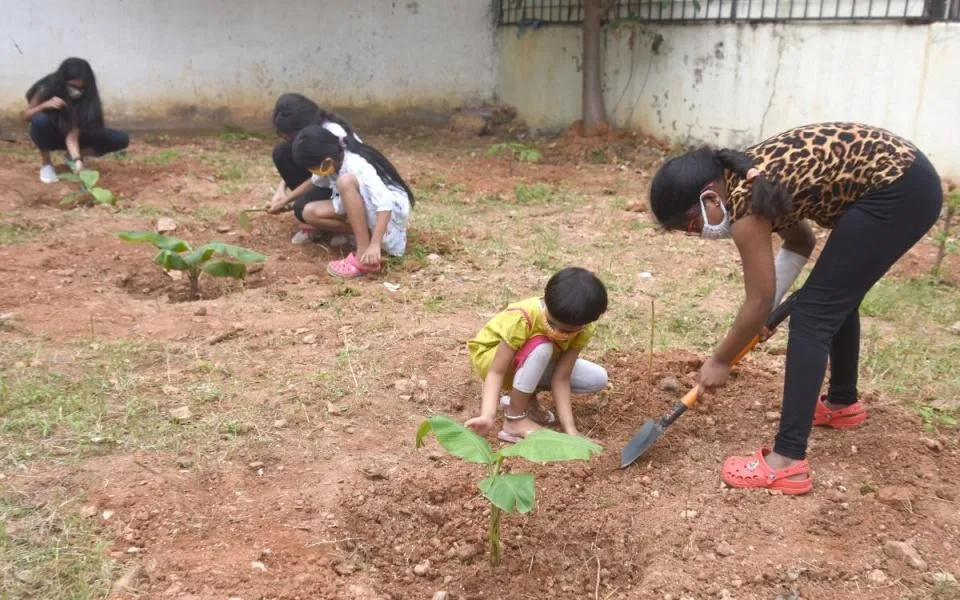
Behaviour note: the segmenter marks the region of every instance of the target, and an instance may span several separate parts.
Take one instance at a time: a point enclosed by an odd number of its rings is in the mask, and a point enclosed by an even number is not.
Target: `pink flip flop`
[[[328,263],[327,268],[327,272],[332,276],[344,279],[351,279],[367,275],[379,273],[380,269],[379,263],[374,267],[369,267],[361,263],[356,257],[354,253],[350,253],[346,258]]]

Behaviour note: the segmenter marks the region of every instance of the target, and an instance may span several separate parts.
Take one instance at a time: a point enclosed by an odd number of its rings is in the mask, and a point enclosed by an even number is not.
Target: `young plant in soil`
[[[424,421],[419,427],[416,437],[416,448],[422,447],[426,435],[432,431],[437,440],[450,454],[469,462],[488,465],[489,475],[477,483],[481,493],[491,502],[490,521],[488,538],[491,565],[496,566],[500,564],[500,520],[502,512],[528,513],[535,505],[535,487],[533,473],[503,473],[503,460],[508,457],[518,457],[541,463],[574,460],[588,460],[603,450],[600,446],[584,438],[545,429],[536,430],[518,443],[505,447],[494,453],[486,440],[450,418],[443,416],[434,416]]]
[[[98,205],[102,204],[115,205],[115,198],[112,192],[108,189],[96,186],[100,178],[100,172],[90,169],[85,169],[76,174],[72,173],[61,174],[57,177],[62,181],[78,182],[82,185],[80,190],[72,192],[61,200],[60,205],[66,207],[72,207],[78,205]]]
[[[266,261],[266,256],[248,249],[218,242],[211,242],[195,250],[184,240],[151,232],[134,231],[117,233],[118,237],[126,241],[136,243],[150,243],[160,250],[153,261],[166,271],[175,270],[185,272],[190,280],[190,300],[199,299],[199,278],[202,272],[215,277],[228,277],[236,279],[243,279],[247,273],[247,265]]]
[[[509,168],[509,174],[513,175],[513,170],[512,166],[514,161],[533,163],[538,163],[543,154],[537,148],[514,142],[506,142],[491,145],[487,151],[487,156],[493,156],[506,154],[510,157]]]
[[[932,271],[932,275],[939,280],[941,276],[942,263],[946,255],[950,252],[955,252],[958,246],[951,236],[951,224],[954,217],[960,210],[960,188],[958,188],[951,183],[944,200],[944,206],[943,225],[941,231],[936,234],[935,239],[938,246],[938,253]]]

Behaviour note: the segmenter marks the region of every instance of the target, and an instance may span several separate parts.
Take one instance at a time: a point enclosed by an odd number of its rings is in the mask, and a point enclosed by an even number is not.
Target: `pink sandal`
[[[866,408],[862,403],[858,401],[850,405],[835,409],[830,409],[825,405],[826,396],[820,396],[817,402],[814,419],[814,426],[831,427],[837,429],[852,429],[862,424],[866,420],[867,416]]]
[[[777,490],[786,495],[799,495],[809,493],[812,488],[812,478],[809,472],[809,463],[805,460],[799,461],[784,469],[775,470],[765,461],[765,456],[771,453],[771,448],[762,448],[751,456],[728,457],[722,465],[722,479],[728,485],[735,488],[766,489]],[[792,480],[788,478],[796,475],[806,475],[803,480]]]
[[[332,276],[345,279],[352,279],[366,275],[379,273],[380,269],[380,264],[370,267],[362,264],[356,257],[354,253],[350,253],[345,259],[330,262],[327,266],[327,272]]]

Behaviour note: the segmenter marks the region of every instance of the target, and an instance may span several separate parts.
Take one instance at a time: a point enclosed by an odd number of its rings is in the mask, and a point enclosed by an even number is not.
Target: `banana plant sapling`
[[[112,192],[108,189],[96,186],[100,178],[100,172],[90,169],[85,169],[77,173],[66,173],[58,176],[61,181],[79,182],[81,186],[80,190],[69,194],[60,201],[61,206],[74,206],[78,204],[100,204],[115,205],[115,198]]]
[[[137,243],[150,243],[160,250],[153,261],[166,271],[176,270],[185,272],[189,278],[191,299],[199,299],[199,277],[202,272],[215,277],[230,277],[236,279],[243,279],[247,272],[247,265],[266,261],[266,256],[248,249],[218,242],[211,242],[195,250],[184,240],[151,232],[134,231],[117,233],[122,240]]]
[[[588,460],[603,450],[600,446],[584,438],[546,429],[538,429],[516,444],[505,447],[494,453],[486,440],[462,425],[447,417],[438,415],[425,420],[419,427],[416,437],[416,448],[422,448],[426,434],[432,432],[441,446],[451,454],[468,462],[487,465],[489,469],[488,476],[477,483],[483,496],[491,503],[490,520],[488,539],[491,564],[495,566],[500,564],[500,518],[502,512],[528,513],[535,505],[535,487],[533,473],[502,473],[503,460],[508,457],[521,457],[531,461],[541,463],[574,460]]]

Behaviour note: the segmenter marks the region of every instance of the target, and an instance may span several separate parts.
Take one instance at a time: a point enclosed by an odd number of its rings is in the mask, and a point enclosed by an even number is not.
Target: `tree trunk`
[[[603,100],[601,54],[601,36],[602,22],[608,7],[605,0],[584,0],[583,46],[582,55],[582,134],[587,137],[604,133],[608,128]]]

